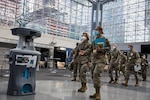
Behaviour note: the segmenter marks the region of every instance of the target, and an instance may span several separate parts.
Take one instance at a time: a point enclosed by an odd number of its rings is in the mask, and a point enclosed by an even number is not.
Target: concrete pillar
[[[48,62],[48,67],[53,68],[54,66],[54,60],[53,62],[54,56],[54,46],[51,46],[53,47],[49,49],[49,56],[50,58]]]

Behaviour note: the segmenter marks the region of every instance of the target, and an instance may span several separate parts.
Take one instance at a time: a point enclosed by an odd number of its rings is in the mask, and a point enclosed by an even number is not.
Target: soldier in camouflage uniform
[[[73,61],[73,75],[74,79],[73,77],[72,81],[76,81],[76,79],[79,67],[78,69],[78,54],[74,56]],[[76,43],[76,47],[71,51],[69,58],[70,58],[74,55],[77,50],[78,44],[80,43]],[[80,81],[80,77],[79,75],[79,79]]]
[[[127,56],[122,52],[124,51],[121,51],[120,60],[121,60],[120,65],[120,70],[123,74],[125,80],[126,67],[127,60]]]
[[[107,52],[107,58],[106,56],[107,62],[106,64],[109,65],[111,60],[111,53],[109,52]]]
[[[78,46],[75,56],[78,55],[80,56],[78,56],[79,60],[79,63],[78,61],[79,65],[79,69],[80,67],[79,71],[81,84],[81,88],[78,89],[78,92],[85,92],[87,89],[86,83],[87,83],[86,77],[86,73],[88,68],[89,58],[89,53],[84,53],[90,46],[89,41],[88,43],[89,37],[88,33],[83,33],[82,36],[82,41]]]
[[[139,65],[140,63],[140,56],[138,52],[134,50],[132,45],[128,45],[129,52],[127,54],[127,69],[125,77],[126,75],[125,80],[125,82],[121,84],[123,85],[126,86],[128,86],[128,83],[129,77],[131,73],[132,72],[133,72],[136,80],[136,82],[135,86],[139,86],[138,74],[139,73],[135,71],[134,68],[135,65]]]
[[[113,47],[114,48],[113,51],[111,52],[111,63],[110,62],[109,77],[110,77],[110,80],[109,83],[112,83],[113,82],[114,84],[118,84],[118,78],[119,78],[120,72],[119,70],[120,70],[120,55],[121,55],[120,50],[118,49],[116,44],[113,45]],[[115,81],[113,80],[113,70],[115,70]],[[114,82],[113,81],[114,81]]]
[[[147,75],[146,77],[147,73],[148,61],[145,55],[143,54],[141,58],[141,72],[143,80],[144,81],[146,81]]]
[[[92,95],[90,95],[90,98],[95,98],[97,100],[101,100],[100,92],[101,82],[101,73],[103,69],[106,65],[107,58],[106,60],[107,51],[111,50],[110,49],[110,43],[108,39],[103,36],[101,35],[103,35],[103,31],[101,27],[99,26],[95,28],[97,29],[96,30],[94,34],[95,34],[96,38],[92,43],[91,46],[86,52],[89,52],[93,54],[91,54],[92,56],[92,70],[91,72],[94,85],[95,91],[96,92]]]

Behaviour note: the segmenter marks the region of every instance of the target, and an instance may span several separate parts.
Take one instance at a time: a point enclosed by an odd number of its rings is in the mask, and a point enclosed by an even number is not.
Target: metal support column
[[[93,32],[97,25],[98,26],[102,26],[102,22],[103,8],[103,4],[107,3],[108,2],[115,1],[113,0],[96,0],[96,2],[91,0],[87,0],[91,3],[92,3],[92,15],[91,26],[92,24],[91,29],[91,42],[93,40],[94,36],[93,37]]]
[[[68,37],[71,38],[71,33],[72,35],[71,31],[72,25],[71,27],[72,19],[71,21],[72,15],[72,0],[70,0],[70,9],[69,22],[69,30]]]
[[[51,73],[56,73],[56,69],[54,57],[54,47],[53,45],[49,52],[50,55],[49,64],[50,69]]]
[[[101,13],[100,12],[101,7],[102,9],[100,0],[97,0],[95,4],[94,2],[92,5],[92,18],[91,22],[92,24],[91,29],[92,27],[91,32],[91,40],[92,42],[94,38],[93,33],[93,32],[96,27],[97,26],[101,26],[100,22],[101,22],[102,19],[100,18],[100,13],[102,15],[102,10]]]
[[[102,28],[102,23],[103,11],[103,4],[100,3],[100,25]]]
[[[96,26],[99,26],[100,18],[99,20],[100,14],[100,0],[97,0],[96,7]]]
[[[92,11],[91,24],[91,38],[90,36],[91,40],[92,42],[93,40],[93,35],[94,25],[93,21],[94,23],[94,8],[95,4],[92,4]]]

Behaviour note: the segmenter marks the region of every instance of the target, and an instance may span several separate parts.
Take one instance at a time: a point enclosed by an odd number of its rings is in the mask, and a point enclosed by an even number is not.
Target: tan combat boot
[[[101,88],[96,88],[96,100],[101,100],[100,89]]]
[[[96,98],[96,90],[95,88],[95,93],[94,94],[89,96],[91,98]]]
[[[83,87],[79,90],[77,91],[80,92],[85,92],[87,89],[86,83],[82,83],[83,85]]]
[[[76,81],[80,82],[81,80],[79,76],[79,79]]]
[[[138,80],[134,86],[139,86]]]
[[[109,82],[110,83],[112,83],[114,81],[112,77]]]
[[[81,88],[78,89],[78,93],[79,92],[81,91],[83,87],[83,83],[81,83]]]
[[[76,77],[75,77],[70,81],[76,81]]]
[[[93,93],[95,94],[88,96],[91,98],[96,98],[96,93]]]
[[[118,84],[118,80],[116,80],[112,83],[114,84]]]
[[[123,84],[121,85],[128,86],[128,80],[125,80],[125,83],[121,83]]]

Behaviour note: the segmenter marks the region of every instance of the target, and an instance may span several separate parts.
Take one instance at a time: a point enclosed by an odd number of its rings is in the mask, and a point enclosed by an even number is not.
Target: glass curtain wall
[[[0,8],[2,9],[0,12],[0,26],[4,26],[4,25],[10,28],[14,27],[18,27],[18,25],[16,22],[16,21],[25,23],[25,27],[36,29],[40,31],[45,34],[50,34],[59,36],[66,37],[79,40],[82,33],[85,32],[90,32],[91,28],[91,4],[86,0],[60,0],[0,0]]]
[[[16,21],[20,22],[24,22],[26,26],[27,27],[39,30],[43,33],[46,34],[50,34],[59,36],[66,37],[79,40],[82,33],[83,32],[91,32],[91,21],[92,7],[91,3],[86,0],[0,0],[0,27],[3,28],[9,28],[18,27],[18,23],[16,23]],[[112,44],[113,43],[121,43],[142,42],[146,42],[150,41],[150,1],[148,0],[115,0],[114,2],[110,2],[103,5],[103,14],[102,23],[103,27],[106,37],[108,37]]]
[[[105,34],[109,39],[111,42],[112,43],[123,43],[140,42],[145,42],[150,41],[150,36],[149,19],[150,21],[149,12],[149,8],[150,6],[148,5],[150,1],[148,0],[116,0],[116,1],[108,3],[103,6],[103,26]]]
[[[5,27],[11,28],[15,26],[15,20],[18,15],[20,15],[20,10],[18,9],[22,9],[21,6],[22,8],[22,3],[21,5],[22,1],[20,0],[0,0],[0,27],[3,28],[7,28]]]

